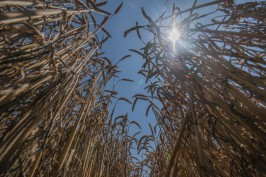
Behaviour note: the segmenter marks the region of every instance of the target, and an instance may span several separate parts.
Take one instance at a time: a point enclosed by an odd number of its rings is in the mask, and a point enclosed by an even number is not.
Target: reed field
[[[82,0],[50,1],[0,0],[0,177],[58,177],[139,177],[143,176],[162,177],[259,177],[266,176],[266,1],[254,1],[236,4],[233,0],[192,1],[192,6],[187,9],[174,5],[166,12],[155,18],[146,12],[145,8],[140,9],[146,24],[138,24],[129,28],[122,34],[126,38],[134,32],[142,45],[128,51],[128,55],[115,62],[107,57],[103,47],[111,35],[105,26],[114,15],[119,16],[119,11],[124,8],[122,3],[112,12],[106,11],[104,7],[113,1]],[[113,78],[119,79],[119,62],[125,62],[133,53],[143,60],[143,66],[137,71],[146,81],[146,94],[135,94],[132,100],[118,96],[116,88],[111,89],[107,88]],[[157,121],[144,128],[151,134],[142,134],[140,123],[119,112],[117,101],[131,104],[132,110],[143,109]],[[140,101],[147,103],[148,107],[137,107]],[[123,78],[119,81],[133,82],[132,80]],[[133,133],[130,128],[137,127]],[[151,36],[148,40],[142,36]]]

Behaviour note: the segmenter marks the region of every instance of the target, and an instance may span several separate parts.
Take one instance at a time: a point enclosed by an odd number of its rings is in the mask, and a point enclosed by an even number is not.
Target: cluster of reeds
[[[126,146],[125,133],[122,129],[123,121],[115,124],[108,117],[108,107],[111,98],[116,94],[112,91],[106,92],[105,87],[107,82],[117,73],[116,66],[112,65],[108,58],[103,57],[100,48],[110,35],[103,27],[110,17],[109,13],[100,9],[106,2],[97,3],[93,1],[68,0],[70,1],[0,1],[0,8],[0,146],[0,176],[111,176],[122,176],[126,157]],[[99,32],[104,33],[106,37],[101,39]],[[115,10],[116,14],[122,5]],[[121,135],[117,135],[118,131],[122,131]]]
[[[139,73],[145,76],[149,84],[147,88],[149,95],[135,95],[134,107],[138,100],[145,100],[149,102],[147,113],[152,110],[158,122],[154,127],[150,126],[151,134],[137,139],[140,132],[130,136],[129,129],[131,125],[140,127],[136,121],[129,122],[126,115],[113,118],[114,112],[108,113],[109,100],[118,93],[105,90],[106,83],[117,73],[117,68],[107,58],[103,57],[100,48],[110,35],[103,27],[110,17],[109,13],[100,9],[106,2],[98,3],[91,1],[71,0],[67,1],[0,1],[0,8],[0,176],[141,176],[147,174],[151,176],[265,176],[266,150],[266,110],[266,90],[265,57],[266,35],[266,2],[254,2],[236,5],[228,0],[224,1],[220,0],[198,5],[196,0],[191,8],[182,10],[174,6],[172,14],[168,16],[162,15],[155,20],[142,11],[149,24],[144,26],[136,26],[126,31],[125,35],[135,29],[141,41],[143,29],[154,37],[140,50],[132,50],[142,56],[146,61]],[[171,42],[167,36],[167,31],[177,28],[181,35],[174,50]],[[100,39],[99,32],[105,33],[106,38]],[[118,101],[131,102],[121,97]],[[208,7],[216,10],[206,13]],[[136,152],[145,156],[136,156]],[[121,4],[115,12],[121,9]],[[102,21],[98,15],[103,15]]]
[[[138,37],[142,40],[142,35],[148,33],[153,36],[151,40],[146,42],[144,47],[139,50],[131,50],[142,56],[145,62],[139,73],[145,76],[149,84],[147,88],[149,95],[135,95],[135,101],[133,107],[138,100],[147,100],[150,104],[146,112],[153,111],[158,123],[154,127],[150,127],[152,135],[142,137],[137,145],[140,153],[145,154],[145,158],[138,162],[142,168],[137,170],[142,171],[146,168],[151,176],[210,176],[214,177],[245,176],[264,176],[266,172],[266,87],[266,60],[265,56],[266,36],[266,2],[251,2],[237,5],[230,1],[223,1],[219,0],[200,5],[196,0],[191,8],[183,10],[173,6],[173,12],[167,17],[164,13],[157,19],[150,18],[143,8],[142,12],[149,24],[142,27],[138,25],[126,31],[125,35],[133,31],[137,32]],[[174,51],[172,45],[167,36],[166,32],[174,27],[180,32],[180,39],[176,41],[176,47]]]

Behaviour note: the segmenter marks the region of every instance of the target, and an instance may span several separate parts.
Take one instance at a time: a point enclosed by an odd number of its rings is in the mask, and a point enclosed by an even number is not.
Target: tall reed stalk
[[[150,104],[146,112],[152,111],[157,119],[157,123],[154,127],[150,126],[152,135],[143,137],[139,140],[138,149],[141,154],[145,154],[145,158],[139,160],[140,166],[139,172],[148,167],[150,176],[206,176],[218,177],[241,176],[265,176],[266,153],[265,149],[266,143],[266,96],[266,73],[266,60],[265,56],[266,36],[265,12],[266,8],[266,2],[251,2],[237,5],[230,1],[213,1],[205,4],[195,1],[190,9],[182,10],[174,5],[172,13],[168,16],[162,14],[157,20],[151,17],[142,9],[143,16],[147,19],[148,24],[143,26],[138,25],[125,31],[125,36],[132,31],[136,31],[139,38],[143,41],[142,36],[148,33],[153,36],[151,40],[145,42],[145,46],[139,50],[131,50],[143,57],[145,62],[139,73],[143,75],[149,83],[147,87],[148,95],[136,94],[133,107],[138,100],[147,100]],[[176,42],[176,47],[173,52],[171,41],[166,33],[174,28],[179,31],[180,37]]]
[[[112,65],[108,58],[103,57],[100,48],[110,35],[103,27],[110,17],[109,13],[100,8],[105,4],[92,1],[69,0],[71,1],[33,1],[0,1],[0,8],[0,145],[0,176],[83,176],[116,176],[116,174],[124,174],[124,170],[120,170],[119,165],[124,163],[126,159],[125,152],[126,141],[113,133],[120,130],[121,126],[112,124],[109,118],[108,106],[114,93],[105,91],[106,83],[117,73],[116,66]],[[106,38],[101,38],[100,31],[105,33]],[[117,13],[121,6],[114,12]]]

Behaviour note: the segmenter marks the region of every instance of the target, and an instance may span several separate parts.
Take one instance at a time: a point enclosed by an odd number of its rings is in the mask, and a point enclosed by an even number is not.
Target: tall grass
[[[265,156],[266,134],[265,119],[266,115],[265,90],[265,50],[266,42],[265,17],[266,2],[254,2],[236,5],[229,1],[213,1],[203,4],[195,2],[191,8],[182,10],[174,5],[171,15],[162,14],[158,19],[153,19],[142,9],[143,16],[149,23],[143,26],[138,25],[126,31],[125,36],[134,30],[143,42],[142,35],[152,34],[152,40],[144,42],[145,46],[139,50],[131,49],[143,57],[145,63],[139,73],[146,76],[148,95],[138,94],[134,96],[133,110],[139,99],[148,101],[147,114],[152,111],[157,121],[155,127],[149,126],[152,135],[145,135],[138,139],[139,132],[131,136],[130,126],[141,127],[137,122],[128,120],[127,114],[113,118],[114,110],[110,113],[108,108],[112,98],[130,103],[126,98],[116,98],[117,91],[104,89],[111,77],[117,77],[118,68],[108,58],[104,57],[100,49],[111,34],[103,27],[112,15],[102,9],[106,2],[72,0],[55,2],[39,1],[0,1],[0,8],[0,176],[94,176],[101,177],[142,176],[146,174],[150,176],[220,176],[224,177],[235,176],[265,176]],[[175,26],[181,34],[174,51],[166,33]],[[114,11],[114,15],[120,10],[122,4]],[[207,13],[208,6],[213,11]],[[136,150],[143,158],[135,154]],[[126,55],[121,61],[130,56]],[[132,81],[128,79],[121,79],[125,81]],[[104,34],[104,39],[100,33]]]
[[[94,1],[87,1],[72,0],[68,1],[33,1],[0,1],[0,129],[0,176],[113,176],[120,175],[120,167],[126,159],[126,141],[113,133],[121,129],[121,125],[113,125],[108,116],[108,107],[110,99],[114,96],[114,92],[106,92],[105,88],[107,81],[117,73],[116,66],[112,65],[108,58],[104,58],[100,49],[110,35],[103,27],[110,17],[110,13],[100,9],[105,3],[98,3]],[[101,38],[100,31],[105,33],[106,38]],[[117,13],[121,6],[114,12]]]
[[[162,14],[157,20],[151,17],[142,9],[143,16],[147,19],[148,24],[143,26],[138,25],[125,31],[125,36],[134,30],[142,41],[142,36],[148,33],[153,36],[151,40],[145,42],[145,46],[139,50],[131,50],[141,56],[145,62],[139,73],[146,77],[148,95],[135,95],[135,104],[139,100],[147,100],[150,104],[146,112],[152,111],[157,119],[157,123],[154,127],[150,127],[152,135],[141,138],[137,148],[146,158],[140,162],[143,169],[148,167],[150,176],[221,176],[225,177],[234,176],[264,176],[266,172],[265,164],[266,126],[265,93],[266,86],[265,63],[266,29],[265,18],[266,2],[251,2],[237,5],[230,1],[213,1],[205,4],[195,1],[191,8],[183,10],[173,5],[172,14],[168,15]],[[177,42],[175,51],[172,50],[172,44],[167,37],[167,30],[172,30],[174,23],[181,36]]]

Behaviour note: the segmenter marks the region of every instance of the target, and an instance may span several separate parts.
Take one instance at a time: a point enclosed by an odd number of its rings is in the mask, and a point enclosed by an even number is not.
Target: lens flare
[[[169,32],[168,39],[172,42],[173,48],[173,52],[175,55],[176,49],[176,41],[180,39],[180,35],[179,31],[175,28],[174,28]]]
[[[175,43],[178,39],[179,41],[180,35],[180,33],[176,30],[178,29],[173,29],[169,34],[168,38],[170,38],[168,39],[172,41],[172,43]]]

